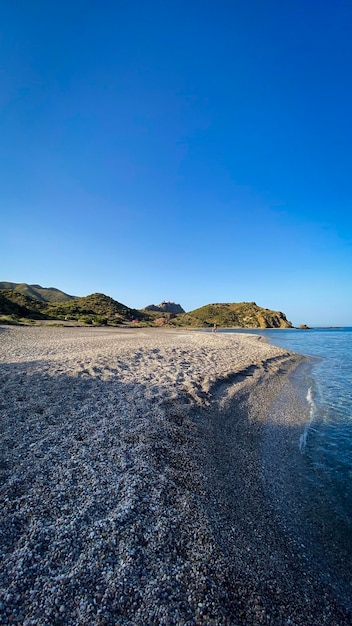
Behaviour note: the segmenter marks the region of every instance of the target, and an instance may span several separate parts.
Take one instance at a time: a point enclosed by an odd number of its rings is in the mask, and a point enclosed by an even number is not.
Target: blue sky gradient
[[[284,311],[295,325],[352,325],[352,123],[352,2],[271,0],[221,1],[72,1],[17,0],[0,4],[0,203],[2,231],[0,251],[1,280],[54,286],[76,296],[100,291],[133,308],[172,299],[188,310],[213,302],[255,301],[262,306]]]

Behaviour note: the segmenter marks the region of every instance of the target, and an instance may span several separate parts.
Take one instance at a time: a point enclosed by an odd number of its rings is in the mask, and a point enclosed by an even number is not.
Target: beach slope
[[[346,624],[350,616],[321,582],[288,522],[284,503],[279,500],[284,489],[272,488],[271,472],[274,466],[276,484],[289,480],[287,468],[296,454],[299,463],[298,441],[304,427],[304,406],[296,423],[276,423],[271,409],[301,357],[270,345],[256,335],[246,335],[146,329],[125,330],[96,328],[0,327],[1,494],[0,527],[1,537],[0,624],[45,625],[90,625],[303,624]]]

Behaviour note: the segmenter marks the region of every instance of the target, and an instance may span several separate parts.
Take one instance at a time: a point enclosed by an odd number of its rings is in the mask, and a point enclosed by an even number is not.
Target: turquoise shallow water
[[[307,460],[307,470],[311,481],[316,483],[327,492],[333,503],[336,514],[349,524],[352,524],[352,327],[346,328],[318,328],[310,330],[295,330],[291,329],[248,331],[263,335],[274,344],[312,358],[309,370],[305,368],[295,376],[296,383],[302,387],[310,407],[310,417],[304,433],[297,443]]]
[[[317,578],[332,591],[338,603],[342,605],[351,613],[351,618],[345,624],[352,624],[352,390],[352,327],[304,330],[292,329],[237,331],[255,333],[266,337],[271,343],[306,356],[308,360],[297,367],[283,386],[282,394],[276,400],[271,410],[280,417],[287,410],[289,419],[287,431],[278,431],[278,437],[269,427],[267,439],[269,455],[264,455],[266,483],[273,504],[279,507],[284,523],[284,530],[296,538]],[[284,456],[285,468],[281,468],[281,447],[291,451],[296,444],[298,453],[289,458]],[[294,427],[295,399],[297,403],[297,428]],[[302,427],[302,415],[306,416],[306,424]]]

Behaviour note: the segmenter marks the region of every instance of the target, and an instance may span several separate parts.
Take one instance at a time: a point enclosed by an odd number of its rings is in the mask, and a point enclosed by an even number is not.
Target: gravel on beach
[[[348,626],[352,621],[347,609],[321,577],[299,532],[294,532],[295,506],[299,517],[295,465],[300,464],[299,437],[304,428],[306,407],[302,404],[300,422],[292,422],[298,410],[274,411],[275,401],[302,358],[265,342],[260,336],[176,330],[32,327],[1,327],[0,332],[0,492],[0,623],[26,626],[167,625],[223,625]],[[284,494],[292,495],[292,502],[286,502]]]

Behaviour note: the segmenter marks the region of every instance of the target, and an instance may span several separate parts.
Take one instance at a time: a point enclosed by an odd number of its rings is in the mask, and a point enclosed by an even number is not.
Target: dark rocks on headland
[[[158,305],[156,305],[152,304],[145,307],[146,312],[147,311],[155,311],[159,312],[175,314],[175,315],[183,313],[185,313],[184,309],[182,308],[180,304],[175,304],[177,303],[166,301],[164,301]]]

